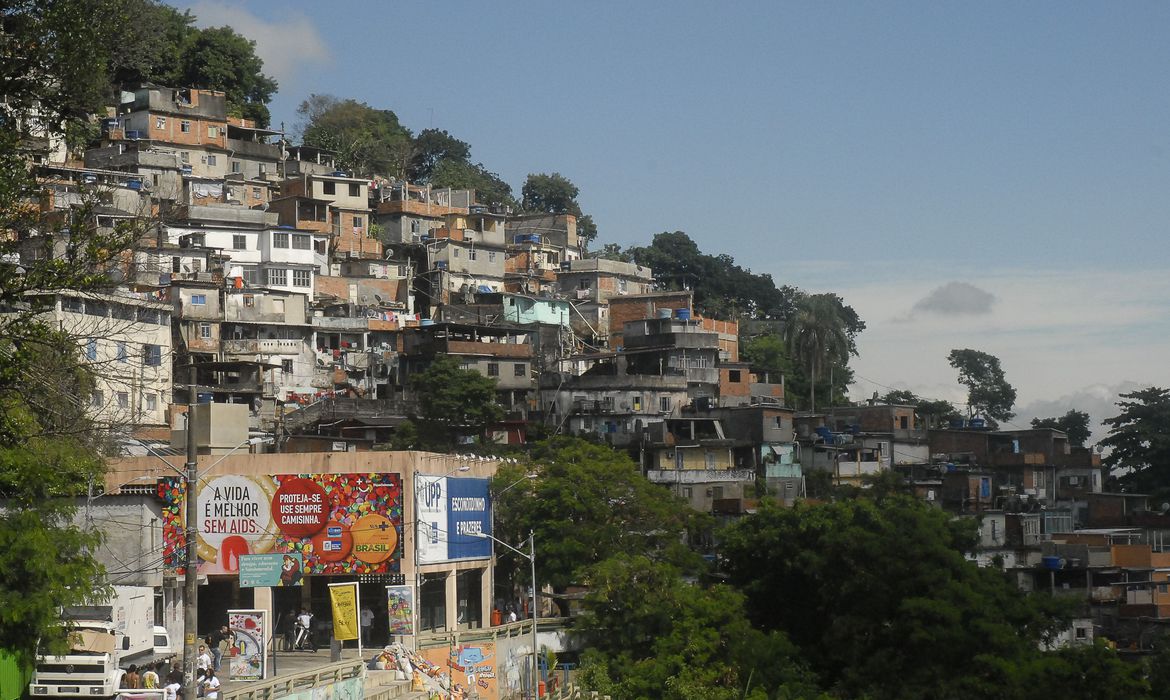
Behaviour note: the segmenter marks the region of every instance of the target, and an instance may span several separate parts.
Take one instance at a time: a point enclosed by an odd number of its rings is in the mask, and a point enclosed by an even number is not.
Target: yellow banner
[[[351,640],[358,639],[360,631],[359,623],[357,597],[357,583],[349,583],[345,584],[330,584],[329,588],[333,618],[334,638],[338,640]]]

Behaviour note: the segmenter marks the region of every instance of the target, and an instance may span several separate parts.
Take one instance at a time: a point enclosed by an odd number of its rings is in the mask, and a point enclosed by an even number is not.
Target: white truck
[[[168,633],[164,627],[154,625],[154,596],[150,587],[114,586],[114,595],[108,604],[65,608],[62,612],[63,623],[70,626],[70,651],[63,656],[39,655],[29,688],[31,696],[66,697],[113,697],[121,686],[127,667],[131,665],[145,666],[173,657]]]

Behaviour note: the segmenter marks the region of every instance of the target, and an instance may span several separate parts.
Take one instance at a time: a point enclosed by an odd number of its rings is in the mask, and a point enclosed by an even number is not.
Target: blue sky
[[[582,207],[598,221],[601,242],[645,245],[656,231],[685,230],[705,252],[730,254],[742,265],[811,291],[835,291],[847,299],[870,324],[860,343],[858,397],[892,386],[957,401],[964,396],[944,358],[951,347],[973,347],[997,354],[1020,395],[1021,418],[1079,408],[1105,418],[1117,390],[1170,383],[1170,291],[1166,273],[1170,208],[1170,3],[912,3],[537,3],[225,2],[206,0],[188,5],[204,24],[229,24],[253,39],[282,88],[273,105],[274,119],[295,127],[297,103],[317,91],[393,109],[411,129],[443,128],[472,145],[474,156],[519,189],[527,173],[559,171],[580,186]]]

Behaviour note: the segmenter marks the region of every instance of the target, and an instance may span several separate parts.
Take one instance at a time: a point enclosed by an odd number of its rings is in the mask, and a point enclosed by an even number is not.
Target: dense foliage
[[[1044,428],[1059,430],[1067,434],[1070,446],[1075,447],[1084,447],[1092,432],[1089,427],[1090,417],[1088,413],[1074,409],[1071,409],[1062,416],[1046,418],[1032,418],[1031,425],[1035,429]]]
[[[416,419],[421,447],[443,451],[451,449],[465,439],[475,440],[484,434],[485,429],[503,416],[503,410],[495,401],[496,381],[470,369],[463,369],[458,360],[450,356],[439,354],[424,371],[413,376],[410,383],[419,407]]]
[[[1153,493],[1161,498],[1170,494],[1170,390],[1154,387],[1144,389],[1121,395],[1117,404],[1120,410],[1118,415],[1105,420],[1104,424],[1110,428],[1109,434],[1099,443],[1110,451],[1103,461],[1110,474],[1117,475],[1126,489],[1140,492]]]
[[[970,415],[981,415],[993,423],[997,421],[1007,421],[1014,417],[1012,410],[1016,397],[1016,390],[1008,383],[998,358],[985,352],[971,349],[953,349],[948,356],[949,363],[959,372],[958,381],[968,387],[968,406]]]

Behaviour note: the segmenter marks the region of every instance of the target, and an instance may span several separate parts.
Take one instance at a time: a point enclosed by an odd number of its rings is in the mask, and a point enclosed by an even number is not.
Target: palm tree
[[[851,347],[845,323],[841,315],[840,300],[834,294],[818,294],[804,297],[798,305],[796,313],[785,326],[784,334],[789,353],[807,369],[810,379],[810,410],[815,411],[815,386],[819,370],[827,363],[848,358]]]

